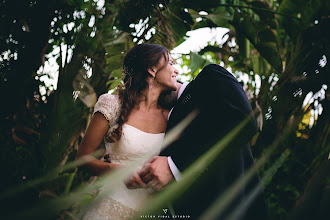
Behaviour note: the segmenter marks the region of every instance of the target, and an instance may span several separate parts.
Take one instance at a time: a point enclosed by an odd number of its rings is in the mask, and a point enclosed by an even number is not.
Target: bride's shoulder
[[[106,93],[104,94],[103,94],[98,98],[98,102],[111,103],[117,103],[119,102],[119,98],[118,95]]]
[[[95,103],[95,108],[101,105],[101,106],[105,106],[109,107],[113,109],[117,109],[120,108],[120,100],[118,95],[111,94],[107,93],[103,94],[98,98],[98,100],[96,104]]]
[[[93,113],[94,115],[97,111],[98,112],[102,113],[109,122],[112,122],[109,124],[111,124],[115,121],[118,116],[120,112],[121,104],[120,106],[120,101],[118,95],[116,95],[105,93],[107,94],[103,94],[99,97],[97,102],[94,107],[94,111]]]

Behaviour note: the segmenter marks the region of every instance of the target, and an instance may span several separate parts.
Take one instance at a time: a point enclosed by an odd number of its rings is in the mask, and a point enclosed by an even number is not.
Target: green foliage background
[[[190,71],[184,74],[190,79],[196,76],[201,68],[211,62],[230,67],[240,82],[243,75],[248,76],[247,87],[252,95],[250,104],[261,107],[259,119],[263,119],[263,127],[253,141],[252,150],[256,160],[260,164],[258,172],[263,179],[264,188],[271,219],[323,219],[330,204],[329,177],[330,170],[329,163],[329,80],[330,30],[330,1],[320,0],[216,0],[199,1],[195,0],[165,0],[105,1],[104,5],[98,5],[96,1],[70,0],[1,0],[0,5],[1,14],[0,23],[0,91],[1,97],[0,136],[1,144],[0,153],[1,181],[0,206],[2,216],[16,216],[55,198],[65,198],[83,186],[87,186],[95,179],[83,170],[68,166],[72,162],[91,115],[92,108],[98,96],[116,87],[121,81],[121,64],[126,51],[137,43],[146,42],[157,43],[171,49],[184,42],[187,31],[207,27],[211,28],[222,27],[229,28],[223,43],[211,43],[196,53],[182,54],[178,61],[183,66],[188,66]],[[36,210],[29,215],[53,219],[73,218],[78,214],[79,206],[73,202],[63,203],[52,209],[44,216]],[[52,77],[50,73],[38,70],[51,57],[56,57],[59,66],[57,89],[45,86],[42,77]],[[311,91],[314,98],[304,107],[303,102]],[[93,196],[85,193],[83,203],[91,200]],[[40,87],[46,88],[46,94],[40,94]]]

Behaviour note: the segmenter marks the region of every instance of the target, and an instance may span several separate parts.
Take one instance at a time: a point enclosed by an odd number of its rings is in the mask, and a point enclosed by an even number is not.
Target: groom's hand
[[[150,161],[146,163],[139,173],[140,176],[144,183],[146,183],[148,187],[152,188],[156,191],[160,191],[161,190],[174,179],[174,178],[169,166],[167,157],[161,156],[154,156]]]

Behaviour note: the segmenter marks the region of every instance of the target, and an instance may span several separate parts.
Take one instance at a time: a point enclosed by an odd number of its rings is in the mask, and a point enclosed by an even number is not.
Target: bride
[[[141,44],[134,47],[126,54],[123,64],[123,77],[124,83],[123,87],[119,89],[118,95],[104,94],[100,96],[95,106],[93,116],[77,153],[77,158],[91,155],[95,152],[104,138],[107,153],[109,153],[111,159],[111,163],[103,162],[94,158],[84,166],[95,175],[100,175],[106,172],[115,170],[123,166],[145,154],[154,155],[158,155],[161,149],[161,145],[165,134],[169,109],[160,103],[160,95],[166,91],[177,91],[177,86],[176,77],[178,70],[174,68],[173,61],[167,49],[157,44]],[[129,219],[140,210],[144,200],[146,200],[153,190],[147,187],[143,182],[137,173],[143,164],[136,169],[132,177],[103,199],[95,204],[88,210],[83,219],[87,220],[92,219]]]

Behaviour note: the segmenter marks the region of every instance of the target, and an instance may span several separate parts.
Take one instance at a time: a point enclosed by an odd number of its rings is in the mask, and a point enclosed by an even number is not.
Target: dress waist
[[[109,194],[106,198],[110,198],[128,207],[138,211],[142,209],[141,203],[142,205],[150,196],[154,191],[154,190],[150,188],[146,189],[142,188],[134,189],[128,189],[124,183],[122,183],[112,191]],[[101,194],[102,192],[102,187],[100,192]]]

